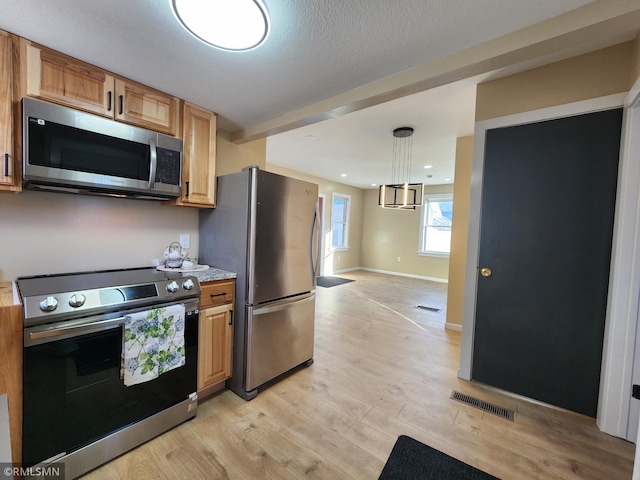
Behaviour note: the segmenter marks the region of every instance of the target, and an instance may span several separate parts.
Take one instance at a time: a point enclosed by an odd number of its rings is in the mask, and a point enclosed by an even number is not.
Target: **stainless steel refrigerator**
[[[199,262],[237,273],[234,313],[234,344],[232,377],[226,383],[227,387],[246,400],[254,399],[260,387],[299,366],[313,364],[316,278],[319,265],[319,235],[321,230],[318,215],[318,185],[249,167],[240,172],[219,177],[217,181],[216,209],[200,211],[199,238]]]

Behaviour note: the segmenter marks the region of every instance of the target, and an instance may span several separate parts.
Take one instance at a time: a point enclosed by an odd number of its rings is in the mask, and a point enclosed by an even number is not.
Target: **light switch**
[[[181,234],[179,240],[180,245],[184,248],[190,248],[190,235],[188,234]]]

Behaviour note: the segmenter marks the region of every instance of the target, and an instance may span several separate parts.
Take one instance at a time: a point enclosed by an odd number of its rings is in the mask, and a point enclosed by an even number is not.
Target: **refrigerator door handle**
[[[310,246],[310,257],[312,273],[314,285],[320,272],[318,270],[320,263],[320,259],[321,227],[320,223],[318,203],[316,201],[316,206],[311,229]],[[315,244],[315,253],[314,250],[314,242]]]
[[[293,301],[279,301],[276,305],[259,307],[254,307],[253,312],[253,316],[257,316],[284,310],[295,307],[302,304],[310,302],[315,301],[315,295],[311,294],[299,300]]]

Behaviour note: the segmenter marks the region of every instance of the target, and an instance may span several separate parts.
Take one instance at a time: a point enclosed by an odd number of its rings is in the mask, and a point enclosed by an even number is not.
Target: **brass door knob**
[[[481,267],[480,274],[484,277],[490,277],[492,274],[492,272],[490,268],[484,267],[482,269]]]

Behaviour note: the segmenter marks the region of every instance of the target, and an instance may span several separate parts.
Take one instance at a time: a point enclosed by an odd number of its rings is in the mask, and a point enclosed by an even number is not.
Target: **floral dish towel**
[[[122,356],[122,372],[125,385],[129,386],[149,381],[170,370],[185,365],[184,331],[185,327],[185,305],[173,305],[169,307],[153,309],[125,316]]]

